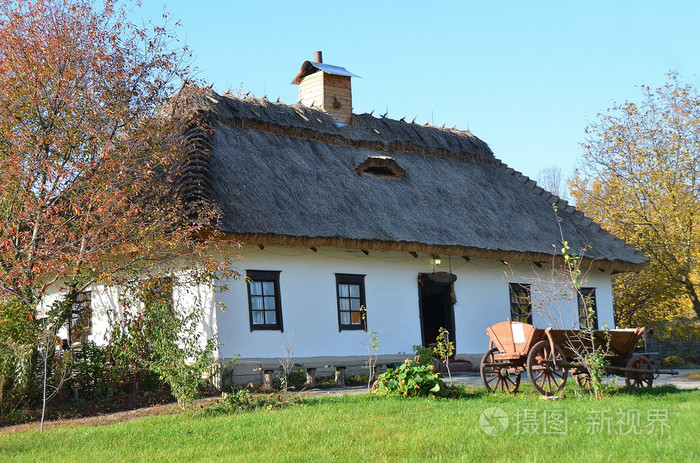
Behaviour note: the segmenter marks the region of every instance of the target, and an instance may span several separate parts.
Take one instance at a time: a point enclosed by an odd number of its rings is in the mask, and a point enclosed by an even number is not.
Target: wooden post
[[[381,370],[381,365],[379,364],[377,364],[373,366],[372,376],[370,380],[372,383],[377,380]]]
[[[335,380],[337,385],[343,387],[341,386],[345,386],[346,367],[342,366],[338,366],[340,367],[336,367]]]
[[[315,376],[316,372],[316,368],[308,368],[306,369],[307,375],[306,384],[307,386],[312,388],[316,387],[316,380]]]
[[[266,369],[265,371],[264,369],[264,386],[266,386],[270,388],[272,388],[274,370],[270,370]]]

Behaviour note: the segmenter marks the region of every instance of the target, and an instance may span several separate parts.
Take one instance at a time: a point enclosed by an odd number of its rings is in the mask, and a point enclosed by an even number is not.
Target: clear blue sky
[[[244,90],[288,103],[296,103],[298,87],[290,84],[304,60],[313,60],[313,51],[322,49],[325,63],[341,65],[362,78],[353,80],[354,113],[389,111],[389,117],[413,119],[470,130],[489,145],[500,160],[534,178],[543,167],[559,166],[567,178],[580,159],[585,125],[616,102],[640,99],[639,85],[661,86],[669,69],[679,72],[684,80],[700,88],[700,2],[696,1],[449,1],[263,1],[167,0],[167,10],[184,25],[178,32],[194,52],[198,75],[220,92],[243,85]],[[143,0],[145,4],[137,13],[145,19],[159,19],[163,5],[162,0]]]

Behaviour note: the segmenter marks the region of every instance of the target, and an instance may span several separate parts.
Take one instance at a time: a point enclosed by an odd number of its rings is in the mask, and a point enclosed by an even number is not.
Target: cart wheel
[[[583,373],[579,373],[574,376],[577,385],[587,390],[591,390],[591,378],[589,373],[587,372],[581,372]]]
[[[653,383],[653,367],[650,360],[645,355],[636,355],[631,358],[627,364],[627,368],[632,368],[640,370],[649,370],[647,371],[627,372],[625,381],[628,389],[632,390],[636,388],[647,387],[651,387]]]
[[[481,376],[486,389],[491,392],[504,391],[511,393],[515,393],[519,387],[521,376],[521,371],[516,369],[516,373],[510,372],[508,367],[501,367],[486,364],[501,363],[506,363],[506,362],[495,360],[494,354],[498,352],[498,348],[492,348],[483,357],[480,367]]]
[[[560,347],[555,344],[553,354],[548,340],[542,340],[534,345],[529,352],[527,359],[527,373],[534,388],[543,395],[548,396],[563,389],[566,383],[568,376],[568,368],[561,365],[566,362],[564,354]]]

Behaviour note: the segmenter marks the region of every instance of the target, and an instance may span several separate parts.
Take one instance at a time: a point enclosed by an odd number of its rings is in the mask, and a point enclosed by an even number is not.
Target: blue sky
[[[354,113],[371,112],[406,119],[466,129],[489,144],[499,159],[534,178],[541,169],[558,165],[568,177],[580,159],[586,124],[617,102],[640,99],[639,85],[662,86],[669,70],[679,71],[683,80],[700,88],[700,2],[694,1],[567,1],[549,2],[527,1],[346,1],[216,1],[170,0],[166,5],[173,18],[183,22],[178,34],[194,52],[198,75],[220,92],[243,85],[244,90],[288,103],[296,103],[298,87],[290,84],[304,60],[313,60],[314,50],[323,50],[324,62],[345,67],[362,78],[353,79]],[[163,4],[158,0],[144,0],[145,5],[135,13],[147,20],[161,17]]]

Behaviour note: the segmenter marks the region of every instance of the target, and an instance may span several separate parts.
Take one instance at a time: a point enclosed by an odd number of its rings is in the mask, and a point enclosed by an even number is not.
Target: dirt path
[[[177,403],[170,403],[139,408],[131,410],[104,414],[81,418],[53,420],[44,422],[44,429],[53,429],[61,427],[82,426],[98,426],[133,420],[143,417],[158,415],[167,415],[181,411]],[[302,391],[298,393],[307,396],[323,396],[366,393],[368,389],[364,386],[358,387],[348,387],[328,389],[315,389]],[[40,426],[39,422],[31,422],[18,425],[0,427],[0,435],[33,430],[39,430]],[[221,397],[200,398],[194,402],[196,408],[206,408],[219,402]]]
[[[132,410],[81,418],[52,420],[44,422],[44,429],[52,429],[61,427],[82,426],[97,426],[116,423],[153,415],[167,415],[179,410],[177,403],[168,404],[145,407]],[[40,426],[39,422],[31,422],[18,425],[4,427],[0,427],[0,435],[8,434],[33,430],[39,430]],[[206,398],[208,399],[202,399],[197,403],[209,401],[213,402],[214,399]]]

